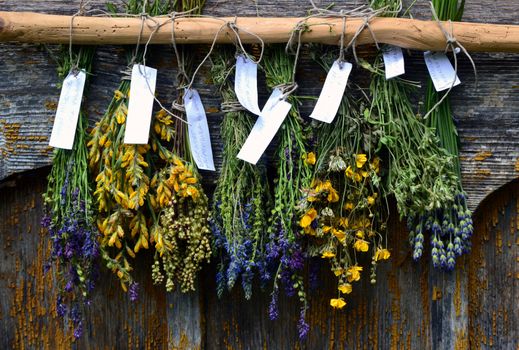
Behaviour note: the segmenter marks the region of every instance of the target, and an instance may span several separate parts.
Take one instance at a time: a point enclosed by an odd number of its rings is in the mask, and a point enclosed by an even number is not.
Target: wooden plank
[[[135,273],[136,279],[142,287],[140,300],[136,303],[131,303],[110,272],[104,272],[90,306],[85,314],[84,335],[79,341],[74,341],[71,330],[64,328],[62,320],[57,317],[56,308],[56,290],[52,272],[44,274],[43,265],[47,262],[50,255],[49,239],[40,226],[42,211],[41,194],[45,187],[46,171],[35,171],[25,176],[16,178],[4,184],[0,190],[0,331],[0,349],[69,349],[73,348],[88,349],[113,349],[117,348],[146,349],[167,348],[168,344],[165,294],[162,287],[153,287],[149,271],[151,256],[141,258]]]
[[[487,210],[481,210],[476,222],[477,234],[473,240],[473,252],[469,255],[467,266],[468,270],[469,288],[468,300],[469,304],[469,340],[471,349],[517,349],[519,342],[518,332],[519,326],[519,308],[517,303],[519,286],[519,220],[519,182],[516,181],[502,189],[498,194],[490,196],[481,206]]]
[[[258,36],[266,43],[284,43],[288,41],[294,28],[303,23],[311,28],[301,36],[302,42],[338,45],[342,36],[343,20],[339,18],[303,18],[279,17],[273,18],[259,17],[177,18],[174,23],[169,17],[149,18],[141,33],[142,19],[137,18],[89,17],[73,17],[61,15],[50,15],[27,12],[14,12],[0,11],[0,41],[33,43],[68,44],[72,35],[73,41],[78,44],[100,45],[113,44],[136,44],[138,37],[142,35],[141,40],[153,44],[170,44],[172,29],[176,34],[176,42],[180,44],[209,44],[213,42],[229,44],[237,40],[228,24],[233,22],[239,29],[240,40],[244,43],[258,43]],[[409,49],[439,51],[445,49],[446,41],[445,35],[437,22],[402,18],[386,18],[381,17],[370,20],[371,32],[365,28],[358,37],[356,41],[358,45],[375,44],[375,37],[379,44],[390,44]],[[443,22],[443,26],[449,30],[468,51],[493,52],[519,52],[519,26],[462,22]],[[364,25],[366,20],[360,18],[346,18],[345,41],[349,42]]]

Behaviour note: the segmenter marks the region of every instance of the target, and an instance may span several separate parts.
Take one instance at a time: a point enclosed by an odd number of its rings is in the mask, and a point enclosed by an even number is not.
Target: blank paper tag
[[[184,95],[184,105],[186,113],[188,125],[189,142],[193,158],[198,168],[204,170],[215,171],[212,149],[209,130],[206,114],[199,95],[197,91],[193,89],[186,89]]]
[[[434,85],[437,92],[442,91],[448,89],[452,86],[456,86],[460,84],[460,80],[457,76],[453,67],[447,56],[441,52],[432,52],[428,51],[424,53],[424,57],[429,73]],[[453,80],[455,82],[453,85]]]
[[[387,45],[383,51],[383,57],[385,68],[385,73],[386,79],[390,79],[405,74],[405,65],[403,53],[402,49],[399,47],[391,45]]]
[[[317,120],[328,123],[332,122],[336,115],[343,97],[349,76],[352,69],[352,64],[345,62],[341,62],[337,60],[333,64],[327,75],[324,85],[318,100],[310,117]]]
[[[157,70],[143,65],[133,65],[131,80],[130,95],[124,141],[127,144],[146,144],[148,143],[154,98],[156,84]]]
[[[245,56],[243,55],[239,55],[236,62],[235,85],[235,91],[237,98],[241,105],[249,111],[257,115],[261,113],[258,103],[257,76],[257,64]]]
[[[291,108],[291,104],[281,99],[283,94],[281,90],[277,88],[275,88],[271,95],[239,153],[238,158],[253,164],[256,164],[272,140],[285,119]]]
[[[72,149],[73,147],[76,130],[82,99],[86,78],[86,74],[83,70],[78,72],[70,72],[63,82],[57,110],[51,135],[49,145],[53,147],[65,149]]]

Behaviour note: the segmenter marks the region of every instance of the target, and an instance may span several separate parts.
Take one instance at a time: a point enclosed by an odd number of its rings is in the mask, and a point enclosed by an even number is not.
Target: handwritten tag
[[[352,69],[352,64],[347,62],[341,62],[337,60],[333,64],[327,75],[324,85],[314,109],[310,117],[317,120],[328,123],[332,122],[336,115],[343,97],[349,76]]]
[[[245,56],[243,55],[239,55],[236,62],[235,83],[235,91],[237,98],[241,105],[249,111],[257,115],[261,113],[258,103],[257,74],[257,64]]]
[[[198,168],[205,170],[215,171],[212,148],[211,143],[209,129],[205,111],[199,95],[197,91],[193,89],[186,89],[184,95],[184,103],[188,124],[188,131],[190,146],[193,158]]]
[[[272,93],[249,135],[246,141],[242,147],[237,157],[252,164],[256,164],[261,157],[272,140],[285,119],[291,108],[291,104],[282,99],[283,92],[279,89],[276,88]]]
[[[440,52],[432,52],[428,51],[424,53],[424,57],[429,73],[434,85],[437,92],[442,91],[448,89],[452,86],[456,86],[461,83],[451,63],[448,58],[444,53]]]
[[[63,82],[57,110],[51,135],[49,145],[53,147],[64,149],[72,149],[73,147],[76,130],[82,99],[86,78],[86,74],[83,70],[78,72],[70,72]]]
[[[399,47],[391,45],[386,45],[383,51],[383,57],[385,68],[385,75],[387,80],[405,74],[405,65],[403,53],[402,49]]]
[[[143,65],[137,64],[133,66],[131,79],[130,94],[124,141],[127,144],[148,144],[154,99],[154,95],[156,86],[157,70]]]

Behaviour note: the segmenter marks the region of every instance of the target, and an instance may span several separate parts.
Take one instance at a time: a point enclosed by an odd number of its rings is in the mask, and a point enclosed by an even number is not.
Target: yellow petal
[[[339,291],[344,294],[350,294],[352,291],[352,285],[348,283],[344,283],[346,284],[341,284],[338,288]]]
[[[358,169],[362,168],[365,163],[367,162],[367,158],[366,154],[359,154],[357,155],[356,156],[356,165]]]
[[[367,252],[369,248],[369,243],[366,241],[362,239],[357,239],[354,244],[354,249],[361,252]]]
[[[327,251],[322,254],[322,258],[331,258],[335,257],[335,253],[328,251]]]
[[[316,157],[314,152],[311,152],[307,154],[305,159],[305,163],[309,165],[315,165],[316,161]]]
[[[342,309],[346,304],[346,303],[343,298],[338,298],[336,299],[332,299],[330,300],[330,304],[333,308]]]

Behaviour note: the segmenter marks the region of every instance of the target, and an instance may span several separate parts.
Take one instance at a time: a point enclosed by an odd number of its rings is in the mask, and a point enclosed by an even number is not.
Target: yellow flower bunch
[[[180,250],[184,241],[177,241],[178,230],[172,234],[164,229],[161,218],[169,211],[187,213],[188,208],[199,211],[199,222],[184,222],[188,230],[198,229],[198,233],[192,236],[208,235],[207,222],[207,200],[200,186],[197,172],[171,151],[176,133],[172,117],[166,112],[161,110],[154,115],[149,145],[134,145],[124,144],[124,125],[128,111],[129,83],[124,80],[115,92],[109,109],[91,132],[91,139],[89,143],[89,165],[95,175],[96,187],[94,194],[97,202],[98,216],[98,227],[102,235],[100,245],[105,251],[103,255],[108,265],[119,278],[123,289],[127,290],[127,284],[132,283],[130,258],[134,258],[141,249],[155,248],[163,264],[169,264],[167,288],[171,289],[175,279],[181,276],[180,281],[183,290],[193,289],[194,277],[189,274],[198,272],[198,264],[206,258],[208,249],[208,239],[199,239],[204,245],[204,253],[200,254],[204,259],[192,258],[195,263],[189,265],[189,272],[181,266],[170,261],[182,261],[189,250]],[[178,215],[171,216],[173,225]],[[154,275],[161,274],[157,270],[154,266]]]
[[[330,299],[330,305],[335,308],[340,309],[347,305],[342,295],[351,293],[353,289],[352,283],[359,281],[364,268],[356,263],[358,254],[372,254],[373,267],[378,261],[388,259],[390,255],[389,251],[382,247],[382,239],[385,226],[381,200],[378,187],[381,160],[377,156],[373,156],[366,153],[346,154],[345,149],[335,149],[329,159],[328,167],[317,172],[309,188],[303,189],[304,199],[300,205],[301,213],[299,224],[303,234],[309,238],[309,248],[311,255],[316,256],[329,260],[332,271],[338,279],[338,298]],[[374,269],[372,269],[370,278],[374,279]]]

